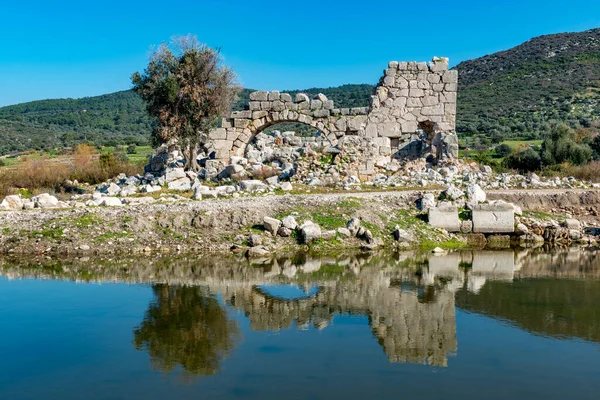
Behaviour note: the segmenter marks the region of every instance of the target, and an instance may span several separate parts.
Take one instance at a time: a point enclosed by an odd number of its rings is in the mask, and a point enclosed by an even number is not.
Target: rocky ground
[[[451,233],[428,225],[426,214],[416,207],[429,192],[438,200],[442,191],[405,190],[401,191],[314,194],[285,194],[271,193],[235,198],[231,197],[199,201],[185,200],[166,203],[135,204],[119,207],[95,207],[52,209],[35,208],[30,210],[0,212],[0,252],[20,254],[91,254],[177,252],[206,252],[235,251],[258,257],[277,251],[296,250],[309,246],[315,250],[330,252],[348,248],[372,249],[378,247],[456,248],[470,245],[483,247],[492,235]],[[595,245],[595,227],[599,225],[600,190],[519,190],[487,191],[487,201],[497,199],[512,202],[524,211],[515,217],[515,225],[523,224],[531,235],[544,236],[546,228],[580,232],[579,238],[560,238],[560,232],[548,240],[568,244]]]
[[[118,177],[95,187],[74,182],[64,182],[66,193],[59,195],[45,193],[32,197],[21,194],[7,196],[0,204],[0,252],[50,254],[191,251],[198,252],[231,250],[258,257],[277,251],[305,246],[328,251],[344,248],[415,247],[430,248],[441,247],[565,244],[595,245],[599,215],[600,193],[596,184],[569,178],[541,178],[535,175],[496,174],[488,167],[453,159],[438,161],[389,159],[387,163],[374,165],[369,177],[361,175],[352,159],[340,159],[316,139],[299,138],[288,132],[259,133],[247,153],[247,158],[232,156],[230,165],[221,165],[216,160],[202,159],[199,173],[184,170],[185,161],[178,152],[162,148],[152,157],[144,175]],[[504,228],[497,230],[476,230],[472,213],[487,211],[493,219],[505,211]],[[431,209],[439,215],[451,215],[451,222],[433,223]]]

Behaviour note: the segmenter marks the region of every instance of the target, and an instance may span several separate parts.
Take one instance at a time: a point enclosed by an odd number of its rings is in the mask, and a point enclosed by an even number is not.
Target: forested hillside
[[[77,99],[61,99],[37,101],[0,108],[0,155],[29,149],[46,150],[73,145],[84,142],[108,146],[135,143],[140,145],[148,143],[151,128],[151,124],[143,103],[139,96],[131,91],[124,91],[106,95]],[[349,107],[366,106],[374,89],[372,85],[346,85],[333,88],[313,88],[301,91],[313,95],[324,93],[340,107]],[[234,108],[240,110],[247,104],[251,89],[243,89]],[[303,126],[288,125],[287,129],[301,130]],[[293,94],[300,91],[288,91]]]
[[[597,126],[600,116],[600,28],[588,31],[541,36],[532,39],[517,47],[473,60],[460,63],[455,67],[459,73],[457,129],[459,133],[465,134],[484,133],[496,142],[511,137],[526,139],[542,139],[557,123],[567,123],[575,128]]]
[[[88,142],[107,145],[136,143],[141,145],[147,143],[150,130],[150,121],[140,98],[130,90],[106,95],[77,99],[59,99],[38,101],[0,108],[0,134],[3,138],[0,142],[0,154],[31,149],[41,149],[45,150],[72,145],[83,142]]]

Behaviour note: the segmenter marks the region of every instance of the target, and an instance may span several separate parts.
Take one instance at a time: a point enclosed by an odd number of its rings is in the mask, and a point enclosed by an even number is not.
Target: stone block
[[[228,140],[214,140],[213,143],[214,149],[217,150],[229,150],[232,148],[233,144],[233,142]]]
[[[310,104],[310,108],[313,110],[321,109],[323,105],[322,101],[317,99],[313,100],[311,100]]]
[[[227,135],[227,132],[225,128],[218,128],[209,132],[209,139],[213,140],[226,139]]]
[[[442,82],[445,83],[455,83],[455,85],[458,81],[458,71],[454,70],[449,70],[445,72],[444,73],[442,77]]]
[[[402,133],[412,133],[417,131],[418,126],[416,121],[407,121],[403,123],[402,122],[401,129]]]
[[[473,232],[478,233],[510,233],[514,232],[515,220],[513,207],[509,205],[493,205],[484,204],[473,206],[472,214],[473,226]]]
[[[423,104],[421,98],[415,97],[409,97],[406,102],[406,106],[409,107],[419,107],[423,106]]]
[[[424,106],[421,110],[421,114],[424,116],[432,116],[437,115],[439,116],[444,115],[444,104],[437,104],[439,105],[431,106]]]
[[[292,96],[288,93],[281,93],[280,96],[280,100],[284,102],[292,102]]]
[[[268,93],[268,100],[271,101],[280,100],[280,92],[276,90],[275,90]]]
[[[253,101],[267,101],[268,99],[268,92],[264,91],[255,91],[257,92],[250,93],[249,98]]]
[[[260,110],[261,108],[261,103],[258,101],[250,101],[249,104],[249,108],[251,111]]]
[[[423,97],[424,95],[424,90],[422,89],[415,88],[409,90],[409,97]]]
[[[428,212],[428,221],[431,226],[444,229],[450,232],[460,232],[461,223],[459,219],[458,212],[457,208],[453,206],[445,206],[443,207],[430,208]]]
[[[381,123],[377,125],[377,128],[379,136],[386,137],[399,137],[401,134],[401,128],[399,124],[395,122],[389,122],[387,123]]]
[[[309,96],[303,93],[297,93],[295,97],[295,102],[297,103],[308,102],[310,101]]]

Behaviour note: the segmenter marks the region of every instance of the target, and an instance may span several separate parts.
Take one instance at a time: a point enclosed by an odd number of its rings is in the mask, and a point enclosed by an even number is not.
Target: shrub
[[[525,149],[520,151],[515,152],[509,156],[505,158],[504,164],[508,168],[515,169],[521,171],[534,171],[539,169],[541,165],[541,158],[538,152],[530,148]]]
[[[501,144],[497,146],[494,148],[495,154],[498,158],[503,158],[508,156],[512,154],[512,149],[509,145],[505,144]]]
[[[553,165],[568,162],[575,165],[581,165],[586,163],[591,159],[592,151],[588,145],[576,142],[576,134],[572,129],[565,125],[560,125],[554,129],[551,133],[544,141],[542,145],[542,160],[545,165]]]
[[[137,152],[136,145],[132,143],[133,144],[128,145],[127,150],[127,154],[136,154]]]

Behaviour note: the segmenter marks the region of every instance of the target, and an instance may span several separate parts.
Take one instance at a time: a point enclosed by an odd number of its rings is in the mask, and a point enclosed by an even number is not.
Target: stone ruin
[[[394,159],[425,158],[433,162],[458,157],[458,141],[455,132],[456,100],[458,75],[456,70],[448,70],[448,58],[435,58],[428,64],[424,62],[390,62],[376,89],[369,107],[347,108],[336,108],[334,102],[321,93],[313,99],[301,92],[293,96],[287,93],[259,91],[250,94],[250,100],[245,111],[233,111],[230,116],[222,120],[221,126],[209,132],[208,140],[205,146],[206,154],[210,154],[211,164],[224,166],[230,163],[232,157],[246,157],[248,146],[257,135],[270,126],[284,122],[304,123],[316,129],[327,144],[327,152],[344,156],[352,156],[358,163],[358,174],[366,178],[375,176],[375,165],[384,165]]]

